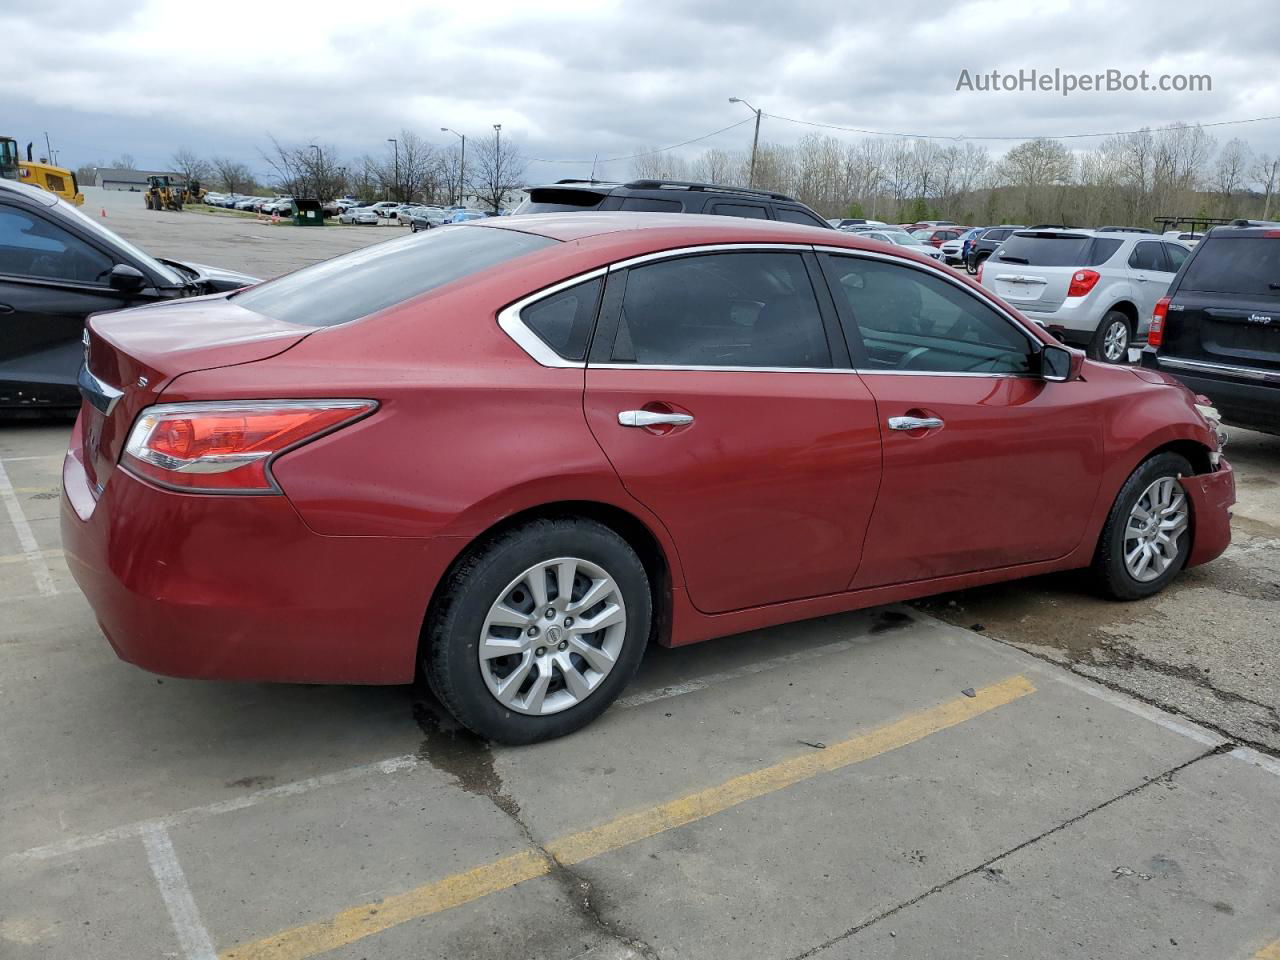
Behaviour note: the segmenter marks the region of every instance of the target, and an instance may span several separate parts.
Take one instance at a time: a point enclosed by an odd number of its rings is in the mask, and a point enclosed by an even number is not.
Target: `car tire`
[[[410,223],[411,232],[415,233],[418,232],[419,228],[416,221],[411,220]]]
[[[432,691],[459,722],[480,736],[505,744],[528,744],[567,735],[596,719],[623,690],[637,669],[649,637],[653,604],[646,570],[631,546],[613,530],[591,519],[539,519],[507,531],[471,549],[446,575],[424,626],[423,669]],[[575,571],[568,604],[557,594],[560,569],[571,562]],[[622,618],[587,634],[570,621],[574,613],[581,619]],[[512,654],[481,659],[482,636],[489,650],[510,646]],[[579,609],[587,590],[602,591],[591,605]],[[543,604],[537,604],[540,577]]]
[[[1115,600],[1133,600],[1148,597],[1162,590],[1183,568],[1192,545],[1191,504],[1177,478],[1193,474],[1191,464],[1179,454],[1163,453],[1147,459],[1132,473],[1118,494],[1102,530],[1091,571],[1101,593]],[[1142,556],[1144,543],[1150,545],[1146,565]]]
[[[973,261],[973,265],[971,268],[966,264],[967,271],[972,275],[976,275],[983,264],[990,256],[978,256]]]
[[[1128,350],[1133,338],[1133,326],[1127,315],[1118,310],[1110,310],[1104,316],[1087,347],[1088,356],[1092,359],[1107,363],[1120,364],[1128,362]]]

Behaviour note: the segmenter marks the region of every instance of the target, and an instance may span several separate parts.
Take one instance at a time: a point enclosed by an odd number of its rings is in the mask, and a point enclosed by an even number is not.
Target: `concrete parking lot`
[[[452,728],[421,689],[219,684],[154,677],[115,659],[65,568],[58,533],[60,463],[68,424],[0,424],[0,958],[295,960],[303,958],[699,958],[1228,958],[1280,960],[1280,482],[1280,439],[1235,430],[1228,451],[1240,474],[1231,550],[1149,601],[1122,605],[1093,600],[1075,576],[1045,578],[764,630],[677,650],[652,649],[628,695],[582,733],[531,748],[490,747]],[[371,228],[304,230],[181,214],[113,213],[107,223],[151,251],[269,275],[400,231]]]

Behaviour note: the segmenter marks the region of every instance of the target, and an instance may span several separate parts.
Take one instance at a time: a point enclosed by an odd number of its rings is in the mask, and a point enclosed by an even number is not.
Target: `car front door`
[[[1148,326],[1156,302],[1165,295],[1174,275],[1167,258],[1165,250],[1166,244],[1157,240],[1137,242],[1128,259],[1128,270],[1137,302],[1139,315],[1138,334],[1142,335]]]
[[[115,262],[109,254],[44,216],[22,205],[0,203],[0,407],[78,406],[76,376],[83,357],[82,338],[84,319],[94,311],[117,309],[129,302],[108,285],[108,276]]]
[[[1079,544],[1099,485],[1102,452],[1097,413],[1087,402],[1087,383],[1049,383],[1037,376],[1040,342],[957,278],[876,255],[828,253],[821,258],[859,373],[875,398],[883,440],[883,480],[858,571],[851,585],[860,588],[923,580],[1062,557]]]
[[[586,373],[585,409],[589,425],[629,493],[658,516],[675,542],[691,601],[700,611],[715,613],[843,591],[855,572],[880,480],[880,439],[874,401],[863,382],[848,369],[848,356],[813,254],[794,248],[749,248],[732,252],[678,253],[611,273]]]

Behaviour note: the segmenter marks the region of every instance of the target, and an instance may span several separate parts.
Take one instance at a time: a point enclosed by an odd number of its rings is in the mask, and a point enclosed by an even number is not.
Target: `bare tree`
[[[1273,157],[1263,154],[1258,156],[1252,173],[1253,180],[1263,187],[1264,201],[1262,219],[1269,220],[1271,211],[1272,201],[1280,176],[1280,155]]]
[[[271,149],[260,153],[274,175],[279,189],[290,196],[301,198],[306,197],[327,201],[346,189],[346,176],[337,151],[331,146],[313,143],[291,146],[282,145],[275,137],[271,136]]]
[[[188,148],[182,147],[171,156],[170,161],[174,171],[182,174],[187,183],[199,181],[208,181],[213,171],[209,163],[198,156]]]
[[[254,185],[254,179],[250,170],[244,163],[225,157],[213,157],[212,162],[213,170],[219,184],[223,190],[229,193],[239,193],[251,189]]]
[[[456,158],[452,170],[446,170],[444,155],[412,131],[402,129],[395,145],[388,144],[384,158],[374,163],[375,173],[386,195],[403,202],[411,200],[434,200],[453,195],[445,182],[450,176],[456,182],[457,173]]]
[[[737,166],[732,155],[723,149],[714,148],[705,151],[695,162],[693,166],[693,179],[711,183],[731,185],[734,181],[734,171]]]
[[[508,200],[511,193],[520,187],[527,163],[509,137],[505,140],[500,137],[500,131],[495,130],[493,136],[480,142],[475,151],[475,161],[468,164],[470,170],[469,182],[473,192],[482,203],[497,213]]]
[[[121,169],[132,170],[136,169],[136,163],[135,158],[130,154],[126,153],[119,156],[112,161],[111,167]]]
[[[1226,217],[1233,217],[1235,208],[1235,193],[1242,188],[1251,159],[1251,153],[1247,144],[1239,138],[1234,138],[1222,147],[1214,172],[1213,183],[1214,188],[1219,195],[1222,215]]]
[[[636,157],[631,164],[634,177],[638,179],[669,180],[691,180],[690,165],[680,156],[670,151],[661,152],[655,151]]]

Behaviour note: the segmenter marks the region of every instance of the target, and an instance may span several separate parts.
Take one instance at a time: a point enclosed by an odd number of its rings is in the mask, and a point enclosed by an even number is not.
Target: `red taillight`
[[[1147,337],[1148,346],[1161,347],[1163,339],[1163,329],[1167,318],[1168,310],[1171,301],[1171,297],[1162,297],[1154,306]]]
[[[1073,273],[1067,293],[1067,297],[1082,297],[1088,294],[1098,282],[1100,276],[1098,272],[1090,269],[1083,269]]]
[[[307,400],[303,401],[239,401],[156,405],[148,408],[137,419],[126,446],[124,462],[133,472],[164,485],[194,492],[278,492],[267,470],[273,456],[363,416],[377,406],[372,400]]]
[[[977,284],[982,282],[983,270],[986,261],[984,260],[978,263],[975,276]]]

